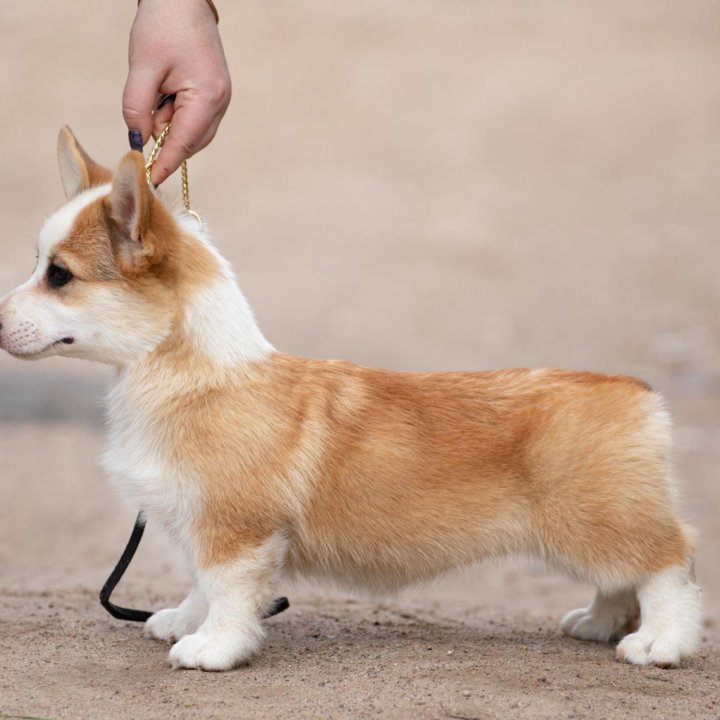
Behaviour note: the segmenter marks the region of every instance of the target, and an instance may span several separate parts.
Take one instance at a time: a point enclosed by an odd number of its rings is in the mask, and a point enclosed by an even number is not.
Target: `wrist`
[[[216,6],[213,0],[202,0],[207,6],[210,10],[215,20],[216,24],[219,24],[219,14]],[[137,4],[140,5],[141,1],[142,0],[138,0]]]

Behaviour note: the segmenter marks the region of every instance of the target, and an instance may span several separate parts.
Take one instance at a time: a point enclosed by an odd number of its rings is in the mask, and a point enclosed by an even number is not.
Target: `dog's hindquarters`
[[[623,412],[605,416],[602,401],[596,405],[596,413],[606,422],[587,421],[596,425],[595,432],[606,432],[604,443],[577,449],[580,468],[571,464],[555,479],[568,486],[563,499],[570,506],[558,512],[561,496],[550,489],[539,520],[546,537],[543,549],[551,561],[594,583],[599,591],[590,607],[569,613],[562,622],[563,631],[580,639],[607,641],[624,637],[618,648],[618,657],[632,663],[674,666],[694,651],[698,640],[701,607],[698,589],[692,578],[693,531],[678,520],[676,494],[669,465],[670,421],[659,397],[652,393],[611,396],[611,402],[626,406]],[[568,474],[584,471],[576,480]]]

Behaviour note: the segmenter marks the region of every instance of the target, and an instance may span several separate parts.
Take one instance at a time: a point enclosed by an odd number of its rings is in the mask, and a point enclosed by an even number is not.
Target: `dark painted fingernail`
[[[129,130],[128,134],[129,142],[131,149],[142,152],[143,148],[143,142],[142,135],[141,131],[137,130]]]
[[[161,99],[156,109],[158,111],[164,107],[168,104],[176,99],[176,94],[170,94],[168,95],[164,95]]]

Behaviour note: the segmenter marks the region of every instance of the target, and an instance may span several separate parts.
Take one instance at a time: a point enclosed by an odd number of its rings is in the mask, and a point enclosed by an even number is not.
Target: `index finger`
[[[139,132],[141,136],[141,145],[145,143],[150,136],[153,124],[152,112],[154,109],[162,78],[155,68],[137,68],[131,65],[123,92],[122,109],[124,119],[129,130]]]

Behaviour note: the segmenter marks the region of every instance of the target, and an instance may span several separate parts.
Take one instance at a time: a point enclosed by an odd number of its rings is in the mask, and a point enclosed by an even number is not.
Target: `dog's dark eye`
[[[49,286],[53,288],[59,288],[66,284],[72,279],[73,275],[68,269],[52,263],[48,268],[47,273],[47,281]]]

